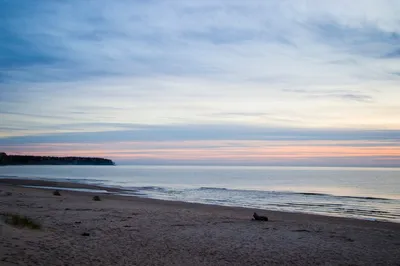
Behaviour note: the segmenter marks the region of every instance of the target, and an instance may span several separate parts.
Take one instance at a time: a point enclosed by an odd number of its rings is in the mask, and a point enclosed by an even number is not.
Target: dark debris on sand
[[[95,201],[101,201],[100,197],[98,196],[94,196],[93,199]]]

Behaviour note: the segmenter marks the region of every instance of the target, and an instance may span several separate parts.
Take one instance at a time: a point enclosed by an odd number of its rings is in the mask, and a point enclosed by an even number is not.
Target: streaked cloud
[[[400,149],[398,142],[352,141],[288,141],[284,140],[264,141],[217,140],[208,141],[200,140],[180,141],[155,141],[92,143],[56,143],[19,145],[6,145],[6,151],[15,154],[23,154],[61,156],[67,153],[76,156],[105,156],[112,157],[120,163],[131,163],[152,164],[156,163],[229,165],[233,164],[256,165],[305,165],[327,166],[331,165],[352,166],[395,166],[399,163]]]
[[[400,130],[360,130],[338,129],[319,129],[297,128],[267,128],[259,126],[231,125],[159,125],[155,126],[137,125],[123,125],[116,124],[115,127],[126,127],[126,130],[121,130],[94,132],[84,132],[84,129],[76,125],[78,132],[58,133],[29,136],[6,137],[0,139],[0,144],[4,145],[19,144],[56,143],[102,143],[111,140],[115,142],[138,141],[148,142],[155,141],[190,141],[197,140],[201,141],[220,140],[242,140],[240,141],[253,140],[274,141],[281,140],[300,141],[323,140],[340,141],[344,140],[353,141],[400,141]],[[101,123],[97,125],[99,128],[108,126]],[[71,127],[74,125],[67,125]]]
[[[396,135],[400,129],[399,105],[400,65],[400,2],[395,0],[313,1],[207,1],[112,1],[108,0],[88,1],[13,0],[0,2],[0,143],[6,151],[17,145],[46,145],[50,143],[111,143],[135,141],[236,141],[253,141],[292,140],[301,143],[305,141],[397,141]],[[365,158],[354,153],[354,162],[368,162]],[[386,159],[392,163],[396,155],[388,153]]]

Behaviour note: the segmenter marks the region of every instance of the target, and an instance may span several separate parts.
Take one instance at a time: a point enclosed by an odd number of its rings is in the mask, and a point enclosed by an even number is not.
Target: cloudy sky
[[[16,154],[103,156],[121,163],[146,163],[215,164],[400,166],[400,0],[337,0],[333,1],[277,0],[192,0],[188,1],[80,0],[0,0],[0,151]]]

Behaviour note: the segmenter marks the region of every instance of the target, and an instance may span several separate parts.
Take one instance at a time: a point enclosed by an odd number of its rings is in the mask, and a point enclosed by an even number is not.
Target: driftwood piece
[[[262,216],[258,215],[255,211],[253,215],[254,220],[259,221],[268,221],[268,217],[264,216]]]

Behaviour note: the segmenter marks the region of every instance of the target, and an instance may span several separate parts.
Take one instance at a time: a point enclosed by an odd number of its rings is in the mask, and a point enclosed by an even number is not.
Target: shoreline
[[[0,265],[183,265],[361,265],[397,265],[400,260],[400,224],[388,222],[378,222],[310,214],[280,212],[238,207],[232,207],[152,199],[134,196],[122,196],[111,193],[97,194],[88,192],[60,191],[61,196],[54,196],[52,190],[36,188],[21,187],[18,182],[26,183],[14,179],[8,183],[0,179]],[[29,217],[41,225],[40,230],[16,227],[6,224],[3,216],[8,213],[12,213]],[[254,210],[269,217],[269,222],[250,221]],[[93,195],[100,195],[101,201],[92,201]],[[39,185],[49,185],[49,181],[35,182]],[[70,186],[71,183],[55,182],[65,186]],[[84,185],[87,189],[94,186]]]
[[[0,178],[0,185],[23,186],[46,186],[50,187],[69,188],[85,189],[104,190],[106,190],[110,192],[122,192],[123,190],[121,189],[103,186],[73,182],[58,181],[50,180],[31,179],[21,178]]]
[[[249,207],[233,206],[181,201],[177,200],[156,199],[154,198],[142,197],[133,190],[129,190],[130,194],[125,196],[127,190],[120,188],[72,182],[43,180],[10,178],[11,179],[0,179],[0,189],[2,185],[31,189],[36,189],[48,191],[56,190],[56,188],[43,188],[46,187],[66,188],[63,191],[71,193],[97,194],[110,196],[127,200],[131,197],[138,201],[147,201],[163,205],[190,205],[207,208],[226,208],[234,210],[235,209],[246,211],[251,214],[255,211],[260,213],[265,212],[277,216],[283,216],[290,219],[289,220],[307,217],[316,221],[329,219],[333,221],[362,225],[365,223],[370,223],[371,225],[384,224],[383,226],[390,224],[395,228],[400,229],[400,223],[390,221],[365,219],[348,217],[329,215],[311,213],[282,211],[254,208]],[[94,192],[88,191],[83,191],[73,190],[74,189],[78,189],[99,190]],[[101,190],[105,190],[105,192],[101,192]],[[72,190],[68,190],[70,187]]]

